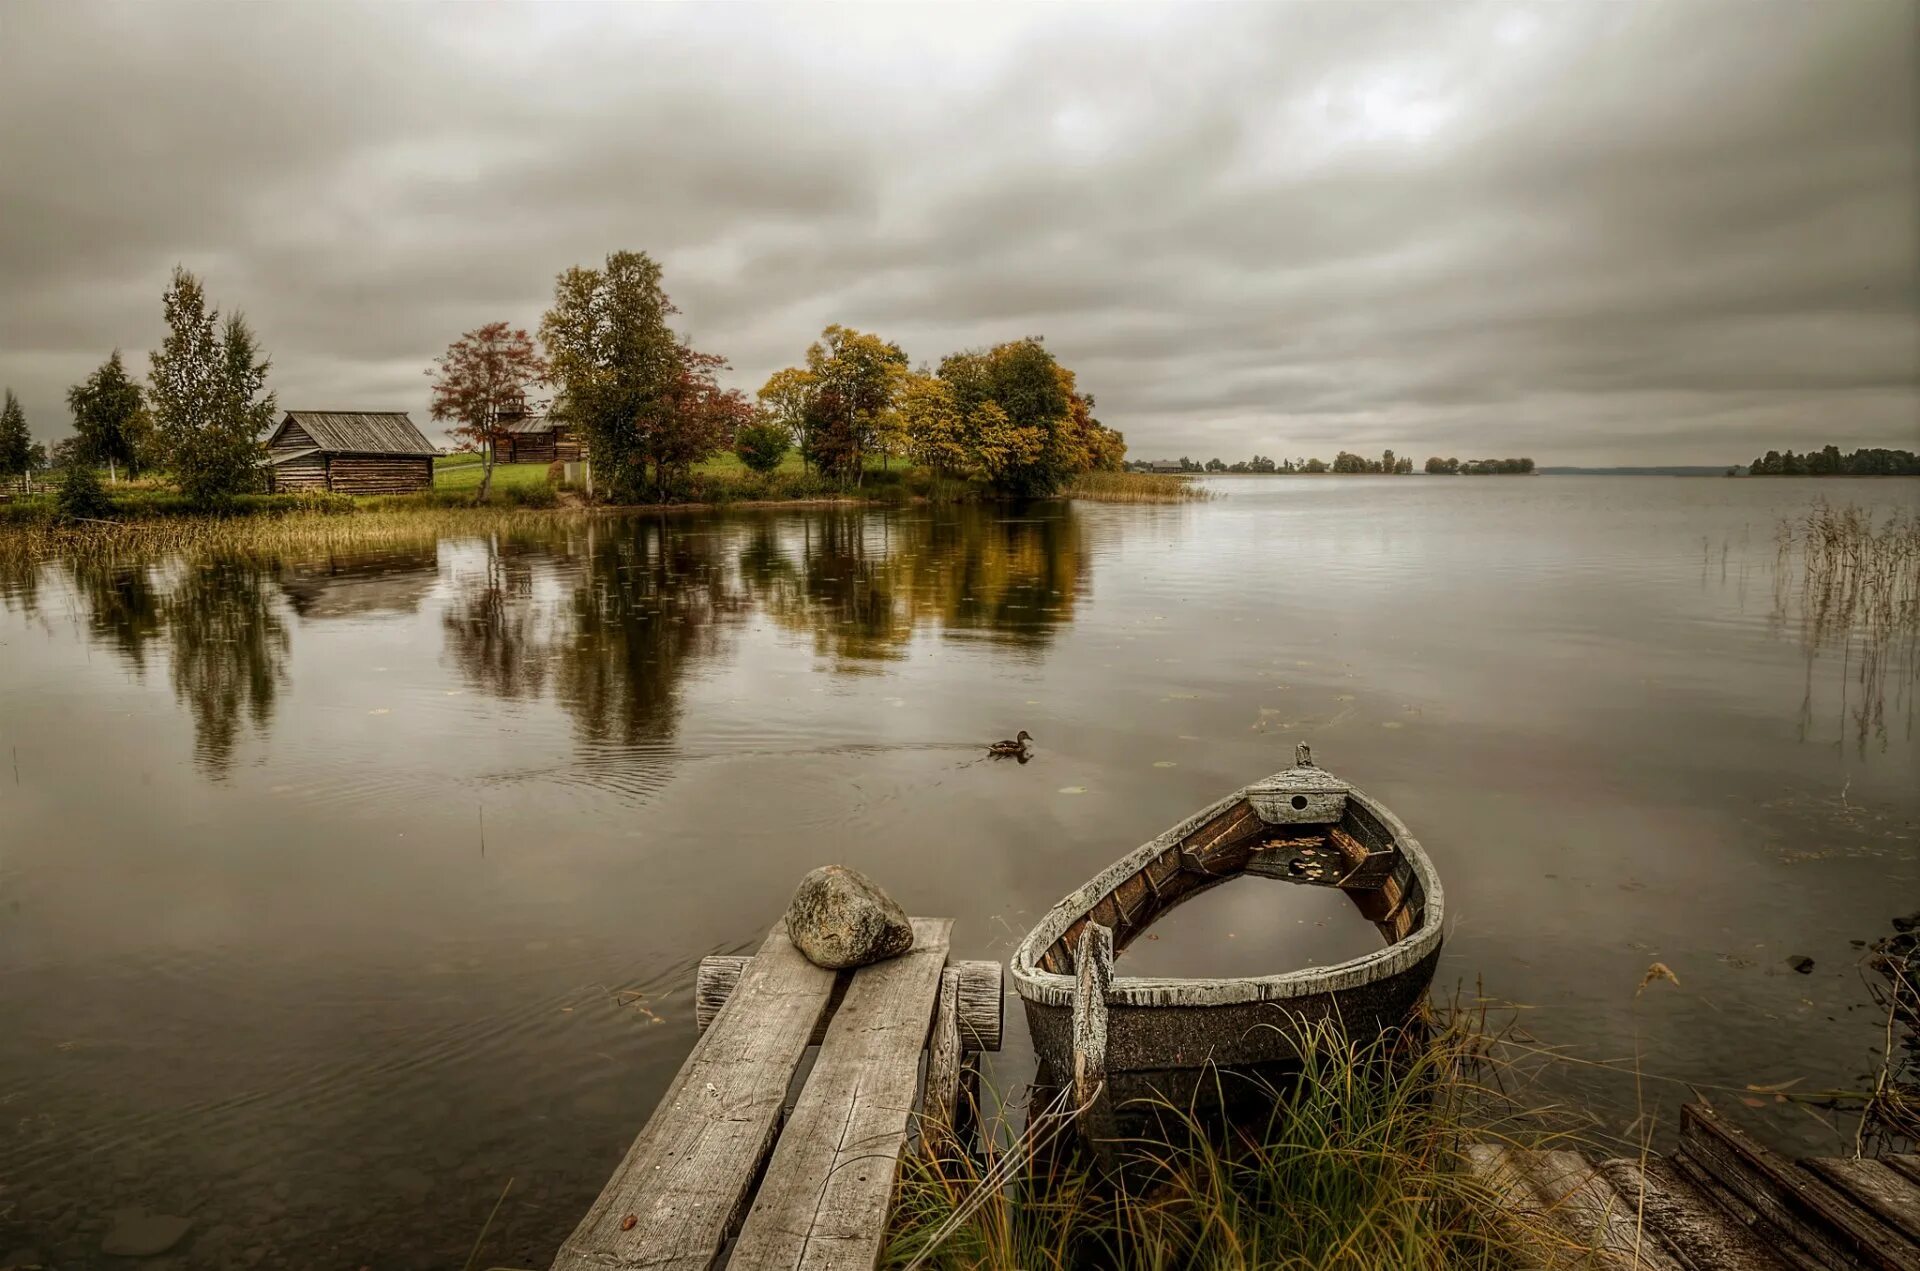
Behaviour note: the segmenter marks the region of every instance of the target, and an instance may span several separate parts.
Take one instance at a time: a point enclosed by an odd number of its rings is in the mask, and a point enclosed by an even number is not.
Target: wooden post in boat
[[[1118,1136],[1107,1076],[1107,994],[1112,974],[1113,946],[1111,929],[1093,921],[1084,926],[1076,953],[1076,985],[1073,1012],[1073,1052],[1072,1097],[1084,1135],[1103,1167],[1113,1166],[1113,1142]]]

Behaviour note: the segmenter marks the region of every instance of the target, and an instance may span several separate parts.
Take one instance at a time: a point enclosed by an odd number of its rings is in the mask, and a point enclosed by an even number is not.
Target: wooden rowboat
[[[1419,843],[1387,808],[1314,764],[1303,744],[1295,766],[1236,791],[1137,849],[1054,906],[1015,950],[1011,974],[1025,1007],[1044,1085],[1072,1088],[1085,1130],[1112,1129],[1112,1110],[1134,1099],[1157,1096],[1183,1105],[1223,1070],[1281,1080],[1297,1067],[1297,1025],[1335,1018],[1355,1037],[1404,1023],[1425,997],[1443,944],[1443,907],[1441,883]],[[1112,958],[1175,905],[1241,875],[1342,889],[1385,939],[1385,947],[1337,964],[1255,976],[1212,978],[1127,977],[1112,974]]]

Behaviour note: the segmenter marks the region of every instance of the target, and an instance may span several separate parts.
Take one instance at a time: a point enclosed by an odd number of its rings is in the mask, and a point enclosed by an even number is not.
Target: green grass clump
[[[1065,1271],[1069,1268],[1250,1270],[1275,1267],[1333,1271],[1508,1271],[1543,1237],[1502,1207],[1493,1191],[1465,1167],[1461,1152],[1470,1140],[1537,1138],[1546,1131],[1464,1075],[1484,1043],[1470,1027],[1427,1027],[1360,1043],[1324,1024],[1306,1030],[1302,1073],[1283,1089],[1264,1089],[1273,1111],[1263,1122],[1229,1131],[1203,1124],[1189,1109],[1162,1103],[1148,1108],[1160,1130],[1116,1145],[1123,1187],[1087,1162],[1024,1152],[1029,1142],[1047,1138],[1046,1121],[1009,1147],[991,1131],[985,1161],[953,1148],[904,1164],[883,1266],[958,1271]]]

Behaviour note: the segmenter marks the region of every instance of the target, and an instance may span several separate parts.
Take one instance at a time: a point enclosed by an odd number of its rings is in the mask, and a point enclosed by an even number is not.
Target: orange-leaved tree
[[[549,369],[526,330],[509,327],[506,322],[493,322],[461,335],[426,373],[433,379],[431,415],[434,420],[456,424],[453,433],[464,448],[480,451],[484,469],[475,502],[483,502],[489,495],[497,445],[511,423],[529,411],[528,390],[545,383]]]

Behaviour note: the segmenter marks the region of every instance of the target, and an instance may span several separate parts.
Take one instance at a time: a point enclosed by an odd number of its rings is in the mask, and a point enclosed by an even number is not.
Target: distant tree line
[[[1276,474],[1361,474],[1404,475],[1413,473],[1413,460],[1388,449],[1376,460],[1342,450],[1331,462],[1309,457],[1279,460],[1257,454],[1249,460],[1228,463],[1217,457],[1201,463],[1184,456],[1178,460],[1180,471],[1192,473]],[[1531,474],[1535,469],[1534,459],[1522,458],[1467,460],[1433,457],[1426,460],[1425,473],[1437,475]],[[1136,470],[1151,470],[1155,465],[1144,460],[1126,465]]]
[[[1783,453],[1771,450],[1748,465],[1749,476],[1794,475],[1907,476],[1920,475],[1920,457],[1911,451],[1876,448],[1864,448],[1843,454],[1835,445],[1828,445],[1819,450],[1797,455],[1790,450]]]
[[[1494,459],[1483,459],[1462,461],[1455,458],[1441,458],[1436,456],[1428,459],[1423,467],[1426,473],[1432,475],[1529,475],[1535,471],[1535,461],[1529,457]]]

